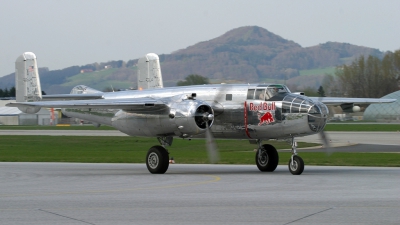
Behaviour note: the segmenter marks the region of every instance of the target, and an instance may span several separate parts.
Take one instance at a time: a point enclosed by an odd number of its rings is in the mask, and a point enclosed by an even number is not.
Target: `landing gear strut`
[[[292,149],[291,151],[292,155],[290,161],[289,159],[288,167],[290,172],[294,175],[299,175],[303,172],[304,168],[304,162],[301,157],[297,155],[296,146],[296,142],[294,141],[294,137],[292,137],[291,141]]]
[[[261,141],[257,141],[259,146],[255,158],[256,164],[259,170],[263,172],[273,172],[276,168],[278,164],[279,160],[279,156],[276,149],[271,145],[267,144],[261,145]]]

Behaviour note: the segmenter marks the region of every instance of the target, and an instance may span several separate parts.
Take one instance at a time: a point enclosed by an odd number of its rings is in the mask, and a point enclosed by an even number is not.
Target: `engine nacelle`
[[[29,114],[34,114],[40,111],[41,107],[35,106],[19,106],[18,109],[23,112]]]
[[[116,128],[125,133],[134,136],[177,136],[185,138],[204,133],[208,128],[212,126],[214,119],[213,109],[206,102],[198,100],[187,99],[180,101],[174,101],[167,105],[170,107],[159,112],[149,109],[148,113],[144,112],[140,113],[135,113],[127,112],[122,110],[118,112],[112,120],[112,125]]]
[[[341,104],[340,107],[342,108],[343,112],[347,113],[351,113],[358,112],[362,109],[360,107],[355,105],[352,103],[349,103],[345,104]]]

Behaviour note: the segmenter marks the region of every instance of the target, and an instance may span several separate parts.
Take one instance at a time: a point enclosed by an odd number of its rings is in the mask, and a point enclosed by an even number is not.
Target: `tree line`
[[[1,98],[14,97],[16,96],[16,92],[15,87],[11,87],[10,89],[6,88],[3,90],[4,89],[0,89],[0,96]]]
[[[0,87],[0,98],[3,98],[16,97],[16,91],[15,87],[11,87],[9,90],[8,88],[2,89]],[[42,95],[46,95],[46,92],[42,90]]]
[[[357,57],[350,65],[343,65],[336,67],[335,76],[327,75],[323,82],[323,86],[328,96],[342,96],[349,97],[372,98],[379,98],[396,91],[400,90],[400,50],[393,52],[388,52],[381,58],[370,55],[366,57],[364,56]]]

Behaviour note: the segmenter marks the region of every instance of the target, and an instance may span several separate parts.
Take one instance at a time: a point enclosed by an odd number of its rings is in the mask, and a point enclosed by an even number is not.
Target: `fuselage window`
[[[226,94],[226,101],[232,101],[232,94]]]
[[[254,95],[255,89],[248,89],[247,98],[248,99],[254,99]]]

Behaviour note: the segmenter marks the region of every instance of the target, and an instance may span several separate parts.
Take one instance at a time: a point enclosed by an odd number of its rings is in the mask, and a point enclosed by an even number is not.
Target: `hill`
[[[267,78],[272,79],[289,79],[300,75],[299,71],[319,68],[332,67],[340,65],[361,55],[372,55],[382,57],[383,53],[376,49],[368,48],[344,43],[330,42],[311,47],[304,48],[292,41],[287,40],[260,27],[252,26],[247,27],[243,27],[232,30],[219,37],[206,42],[202,42],[171,54],[160,58],[162,61],[162,69],[167,79],[182,79],[188,74],[195,73],[207,76],[212,79],[228,79],[239,80],[245,82],[254,82],[261,81]]]
[[[287,40],[263,28],[255,26],[247,26],[234,29],[218,37],[208,41],[204,41],[172,53],[159,55],[165,86],[172,86],[190,74],[198,74],[207,77],[216,82],[229,80],[237,82],[250,82],[285,81],[298,84],[305,80],[312,86],[319,85],[318,76],[334,69],[334,67],[350,62],[356,57],[363,55],[371,55],[383,57],[384,53],[376,49],[354,45],[346,43],[330,42],[304,48],[293,41]],[[61,70],[50,71],[46,68],[40,69],[42,88],[48,93],[67,93],[75,84],[84,84],[102,90],[112,85],[115,88],[136,87],[136,70],[135,66],[137,59],[124,62],[120,60],[103,63],[95,63],[83,66],[74,66]],[[14,73],[0,79],[0,88],[14,86]],[[316,82],[309,82],[311,76]]]

